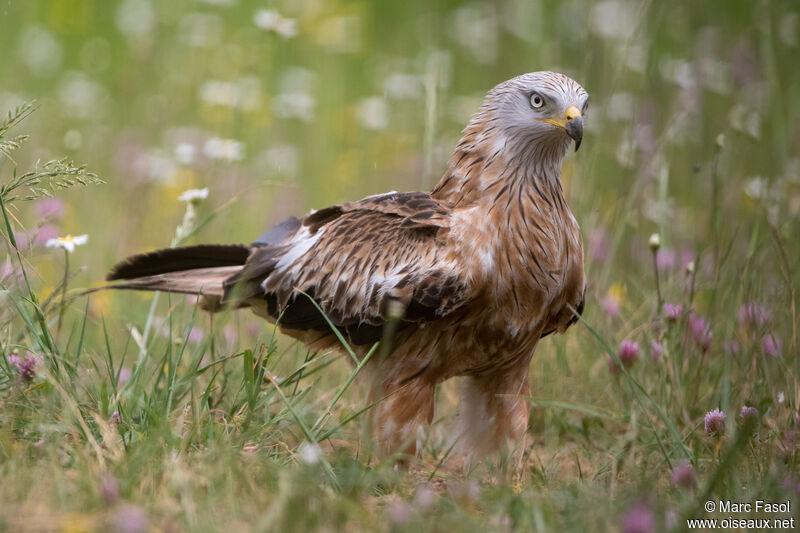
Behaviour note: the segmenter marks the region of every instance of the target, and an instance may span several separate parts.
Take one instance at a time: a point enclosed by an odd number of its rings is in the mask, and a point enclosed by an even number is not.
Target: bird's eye
[[[537,109],[542,107],[546,104],[542,96],[537,93],[533,93],[530,97],[530,102],[532,107]]]

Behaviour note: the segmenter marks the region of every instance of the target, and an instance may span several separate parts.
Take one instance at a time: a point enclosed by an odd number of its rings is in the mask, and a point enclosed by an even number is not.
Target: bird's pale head
[[[584,122],[588,103],[588,93],[576,82],[561,73],[543,71],[521,75],[498,85],[487,94],[481,113],[486,124],[495,125],[499,134],[503,136],[507,148],[515,152],[513,156],[531,157],[556,164],[560,163],[570,143],[574,141],[576,151],[582,142]]]

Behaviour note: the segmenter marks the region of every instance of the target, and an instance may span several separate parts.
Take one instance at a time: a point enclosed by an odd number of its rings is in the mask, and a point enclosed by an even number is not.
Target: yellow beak
[[[583,131],[583,122],[582,115],[579,109],[575,106],[571,106],[566,109],[564,117],[562,120],[550,119],[537,119],[537,120],[551,124],[564,130],[570,138],[574,140],[576,144],[575,149],[577,151],[581,144]]]

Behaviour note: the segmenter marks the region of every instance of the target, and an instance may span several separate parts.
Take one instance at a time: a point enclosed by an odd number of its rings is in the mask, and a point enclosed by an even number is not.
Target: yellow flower
[[[609,316],[615,316],[619,315],[621,308],[625,301],[626,297],[626,290],[625,286],[619,283],[616,283],[609,287],[607,294],[601,299],[601,305]]]
[[[627,290],[625,286],[619,283],[614,283],[609,287],[607,295],[612,300],[619,305],[625,304]]]

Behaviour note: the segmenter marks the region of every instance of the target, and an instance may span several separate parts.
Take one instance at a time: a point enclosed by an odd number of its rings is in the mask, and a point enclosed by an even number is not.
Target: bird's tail
[[[250,248],[244,245],[200,245],[178,248],[169,248],[132,256],[115,265],[105,280],[118,282],[102,288],[161,291],[191,294],[200,294],[218,301],[224,296],[224,281],[242,269],[250,253]]]

